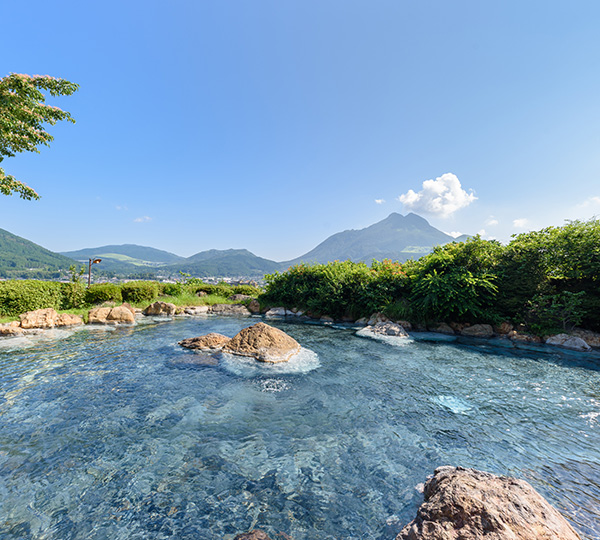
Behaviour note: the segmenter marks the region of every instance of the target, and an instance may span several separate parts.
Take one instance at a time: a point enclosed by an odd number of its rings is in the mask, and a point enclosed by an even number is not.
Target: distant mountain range
[[[0,229],[0,277],[36,277],[50,279],[66,273],[70,266],[88,262],[88,258],[101,258],[103,262],[94,268],[98,275],[136,278],[179,277],[179,271],[198,277],[219,276],[235,276],[258,277],[300,263],[324,263],[335,260],[350,260],[370,263],[373,259],[382,260],[386,258],[403,262],[410,258],[417,258],[431,251],[434,246],[467,239],[466,235],[456,239],[431,226],[424,218],[412,213],[405,216],[393,212],[387,218],[364,229],[344,231],[331,236],[306,254],[289,261],[277,262],[259,257],[245,249],[207,250],[185,258],[163,250],[131,244],[104,246],[60,253],[54,253],[31,242]]]
[[[378,260],[389,259],[403,262],[411,258],[418,258],[423,255],[430,252],[433,246],[445,244],[454,241],[462,241],[469,237],[465,235],[457,239],[433,227],[423,218],[413,213],[403,216],[397,213],[392,213],[385,219],[366,228],[358,230],[348,230],[332,235],[312,250],[304,255],[282,264],[293,265],[301,262],[310,263],[324,263],[335,260],[348,260],[370,263],[374,259]]]

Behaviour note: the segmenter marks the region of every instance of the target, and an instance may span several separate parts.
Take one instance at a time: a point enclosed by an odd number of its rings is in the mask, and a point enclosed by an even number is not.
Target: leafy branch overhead
[[[48,146],[54,137],[45,130],[45,124],[53,125],[63,120],[75,123],[70,113],[59,108],[45,103],[46,96],[42,91],[46,91],[53,97],[72,94],[80,88],[77,84],[61,79],[45,75],[12,74],[0,79],[0,163],[6,157],[13,157],[18,153],[26,151],[39,153],[38,146],[42,144]],[[0,168],[0,193],[7,195],[18,193],[24,200],[39,199],[37,192]]]

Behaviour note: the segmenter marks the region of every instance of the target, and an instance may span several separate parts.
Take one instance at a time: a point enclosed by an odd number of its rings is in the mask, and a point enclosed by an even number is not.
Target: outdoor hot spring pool
[[[222,539],[258,527],[277,539],[282,532],[296,540],[351,539],[392,540],[403,525],[413,518],[423,497],[417,488],[438,465],[458,465],[525,478],[566,516],[583,537],[600,539],[600,361],[593,357],[555,352],[517,352],[490,346],[408,340],[403,345],[356,336],[352,329],[270,321],[297,339],[306,350],[289,365],[257,366],[248,360],[212,359],[177,346],[178,340],[211,332],[233,335],[257,319],[207,317],[145,322],[135,327],[54,332],[31,338],[2,339],[0,348],[0,539]]]

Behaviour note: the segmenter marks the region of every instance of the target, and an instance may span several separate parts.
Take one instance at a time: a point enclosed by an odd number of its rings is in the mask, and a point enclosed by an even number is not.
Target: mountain
[[[0,278],[20,278],[49,279],[58,278],[68,270],[70,266],[77,264],[75,260],[48,250],[30,241],[15,235],[0,228]]]
[[[78,261],[87,262],[89,258],[98,258],[102,259],[102,263],[98,268],[99,271],[108,271],[114,273],[151,273],[157,268],[176,263],[185,260],[184,258],[169,252],[149,247],[132,244],[124,244],[122,245],[109,245],[93,248],[87,248],[75,251],[63,252],[61,254]]]
[[[204,251],[186,258],[164,251],[148,247],[130,244],[111,245],[66,252],[62,254],[83,262],[91,258],[99,258],[103,260],[95,269],[97,273],[130,277],[152,278],[159,275],[164,277],[173,276],[179,277],[179,272],[185,272],[197,277],[218,276],[260,276],[274,271],[280,266],[276,262],[261,258],[244,249],[214,250]]]
[[[180,262],[176,265],[172,265],[168,267],[174,271],[182,271],[198,277],[215,276],[261,276],[267,273],[271,273],[278,269],[280,264],[276,262],[256,256],[248,250],[242,249],[212,250],[200,252]]]
[[[349,260],[370,263],[373,259],[382,260],[386,258],[403,262],[410,258],[417,258],[430,252],[434,246],[445,244],[456,240],[452,237],[433,227],[423,218],[413,213],[403,216],[397,213],[392,213],[385,219],[366,228],[358,230],[348,230],[332,235],[312,250],[298,258],[282,263],[282,267],[286,267],[303,262],[308,263],[325,263],[335,260]]]
[[[99,258],[103,261],[93,269],[96,275],[149,279],[179,276],[180,271],[196,277],[218,276],[227,277],[256,277],[300,263],[325,263],[336,260],[348,260],[370,263],[373,259],[382,260],[387,258],[402,261],[412,258],[418,258],[430,252],[435,245],[441,245],[454,241],[463,241],[468,237],[464,235],[456,239],[431,226],[424,218],[412,213],[405,216],[394,212],[385,219],[361,230],[348,230],[332,235],[308,253],[293,260],[281,263],[259,257],[244,249],[213,250],[203,251],[186,258],[159,249],[131,244],[109,245],[56,254],[31,242],[0,229],[0,277],[25,277],[51,279],[63,276],[71,265],[85,263],[91,258]]]

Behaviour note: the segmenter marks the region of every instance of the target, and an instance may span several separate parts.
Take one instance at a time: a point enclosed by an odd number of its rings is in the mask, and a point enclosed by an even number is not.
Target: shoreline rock
[[[156,301],[144,309],[142,313],[146,316],[170,316],[174,315],[176,311],[176,307],[174,304],[160,301]]]
[[[484,538],[492,540],[516,539],[523,540],[582,540],[560,513],[554,508],[526,481],[460,467],[445,466],[438,468],[425,484],[424,501],[420,507],[414,520],[405,526],[395,540],[474,540]]]
[[[215,304],[209,307],[207,313],[211,314],[224,315],[234,315],[249,316],[252,314],[245,305],[241,304]]]
[[[88,314],[88,324],[135,324],[135,312],[129,305],[121,304],[123,305],[112,307],[100,307],[90,310]]]

